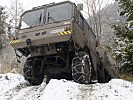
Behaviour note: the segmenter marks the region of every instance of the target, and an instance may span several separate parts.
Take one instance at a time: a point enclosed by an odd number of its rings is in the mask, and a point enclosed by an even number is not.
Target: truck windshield
[[[65,3],[61,4],[53,6],[48,6],[45,10],[44,8],[42,9],[34,10],[25,12],[21,17],[20,28],[20,29],[32,27],[44,24],[54,23],[55,22],[59,22],[65,20],[71,19],[72,15],[72,4],[68,3]]]
[[[54,6],[48,7],[46,12],[47,14],[46,13],[47,17],[47,22],[46,23],[60,22],[61,21],[69,19],[72,17],[72,5],[68,3],[63,4]]]
[[[21,29],[31,27],[40,25],[42,20],[42,16],[44,16],[44,11],[46,10],[43,9],[39,9],[41,10],[37,10],[24,13],[22,17],[21,18],[21,28],[20,26]]]

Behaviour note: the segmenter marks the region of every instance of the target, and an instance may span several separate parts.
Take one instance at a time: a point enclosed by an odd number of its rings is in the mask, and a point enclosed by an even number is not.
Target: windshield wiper
[[[42,13],[41,13],[39,18],[36,19],[33,23],[33,25],[32,23],[30,27],[32,27],[40,24],[41,23]]]
[[[53,22],[58,22],[56,19],[49,15],[49,11],[48,14],[48,23],[50,18]]]

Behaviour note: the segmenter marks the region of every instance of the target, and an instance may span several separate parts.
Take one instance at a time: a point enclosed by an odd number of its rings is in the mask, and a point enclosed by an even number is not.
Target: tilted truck
[[[47,84],[50,79],[62,79],[73,80],[76,82],[83,84],[87,84],[95,82],[107,82],[111,79],[117,77],[116,74],[110,66],[105,51],[101,49],[99,50],[96,49],[96,37],[92,30],[83,16],[75,4],[69,1],[65,1],[60,3],[52,3],[34,8],[23,13],[20,18],[20,22],[16,32],[16,36],[10,41],[10,43],[14,49],[18,60],[21,56],[17,53],[19,52],[28,59],[26,60],[24,66],[23,71],[25,79],[30,83],[34,85],[38,85],[41,84],[45,75],[47,78]]]

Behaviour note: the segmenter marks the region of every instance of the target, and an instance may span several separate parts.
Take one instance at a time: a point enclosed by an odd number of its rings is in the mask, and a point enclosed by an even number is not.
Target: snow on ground
[[[44,81],[40,86],[31,86],[28,82],[24,80],[23,76],[16,74],[9,73],[7,74],[0,74],[0,100],[133,100],[133,82],[130,82],[119,79],[112,79],[109,83],[101,84],[98,83],[94,84],[85,85],[76,83],[72,81],[68,81],[63,79],[62,80],[58,80],[54,79],[49,82],[50,83],[46,85]]]
[[[10,74],[0,74],[0,100],[35,100],[40,97],[40,96],[46,85],[45,83],[40,84],[42,85],[36,86],[31,86],[25,79],[24,81],[24,77],[20,75],[16,74],[8,73]]]
[[[119,79],[112,79],[109,83],[101,84],[98,83],[89,85],[82,85],[77,83],[64,80],[51,80],[49,84],[46,87],[43,94],[40,99],[43,100],[43,99],[50,100],[133,100],[133,83],[129,82]]]

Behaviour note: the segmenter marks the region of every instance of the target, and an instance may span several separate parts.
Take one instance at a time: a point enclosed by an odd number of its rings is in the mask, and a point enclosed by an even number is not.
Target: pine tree
[[[120,8],[120,15],[125,17],[125,22],[121,24],[117,25],[114,25],[115,35],[116,33],[117,39],[116,43],[117,45],[114,51],[115,57],[119,64],[120,64],[120,68],[119,69],[121,73],[127,73],[125,74],[133,75],[133,4],[132,0],[117,0]]]

